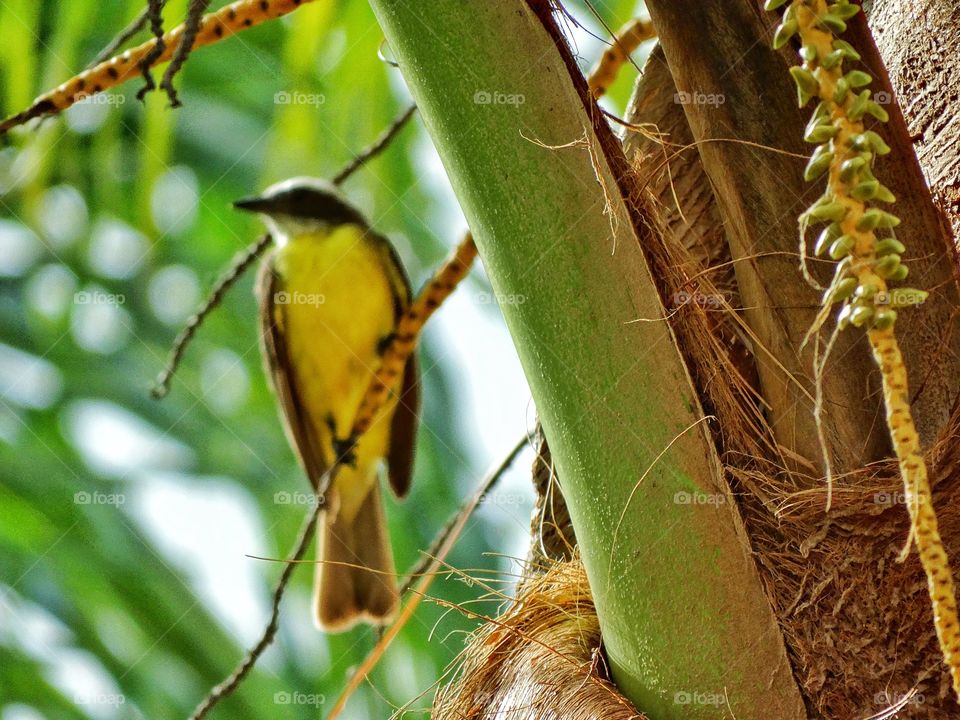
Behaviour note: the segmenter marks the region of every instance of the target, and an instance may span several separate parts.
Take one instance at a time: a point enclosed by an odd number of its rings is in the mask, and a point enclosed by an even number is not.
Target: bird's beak
[[[260,197],[247,197],[234,202],[233,207],[241,210],[253,212],[267,212],[271,205],[270,201]]]

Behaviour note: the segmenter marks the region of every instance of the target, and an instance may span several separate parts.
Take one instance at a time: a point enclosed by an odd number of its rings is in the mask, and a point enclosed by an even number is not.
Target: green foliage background
[[[320,0],[291,15],[194,54],[178,81],[185,107],[173,112],[156,92],[142,105],[133,98],[141,82],[128,83],[103,101],[13,134],[0,153],[0,216],[4,232],[26,237],[0,267],[0,343],[33,356],[40,379],[0,356],[0,718],[185,717],[209,688],[230,672],[247,644],[228,630],[197,592],[196,581],[166,555],[124,506],[77,502],[76,492],[135,496],[145,473],[172,472],[200,492],[226,488],[255,509],[270,557],[284,556],[301,523],[305,507],[275,502],[276,494],[306,488],[276,418],[276,410],[260,369],[250,272],[202,329],[167,400],[154,403],[146,392],[197,293],[201,296],[231,257],[261,232],[255,219],[232,212],[229,202],[284,177],[299,174],[330,176],[382,130],[408,102],[399,72],[378,58],[383,36],[365,2]],[[457,391],[469,378],[454,377],[445,349],[430,337],[423,350],[425,409],[412,497],[389,508],[398,567],[411,566],[483,468],[498,458],[478,457],[473,435],[482,432],[464,413]],[[142,0],[4,0],[0,5],[0,105],[10,114],[81,69],[142,7]],[[375,641],[368,628],[329,638],[313,631],[306,613],[311,572],[305,568],[294,581],[275,646],[239,693],[218,711],[225,718],[315,717]],[[415,285],[420,284],[460,233],[447,199],[434,197],[420,180],[429,163],[421,130],[406,129],[389,151],[351,179],[345,189],[380,229],[395,240]],[[454,658],[473,622],[426,602],[350,707],[348,717],[390,717],[391,710],[412,702],[409,716],[420,716],[431,695],[419,699]],[[91,400],[131,414],[179,444],[157,461],[151,448],[125,448],[145,454],[143,467],[127,472],[93,464],[76,440]],[[449,561],[491,581],[487,571],[509,568],[497,540],[501,527],[487,515],[476,519]],[[91,665],[108,675],[125,702],[107,707],[65,691],[53,668],[75,668],[79,677]],[[106,311],[120,335],[89,340],[77,293],[124,298]],[[439,580],[432,591],[451,602],[468,603],[488,594],[483,585]],[[633,15],[635,1],[612,1],[596,7],[610,27],[618,27]],[[264,609],[279,565],[255,562]],[[169,27],[182,19],[187,0],[170,0],[165,12]],[[277,693],[299,693],[317,699],[278,707]],[[631,80],[621,78],[610,94],[615,105],[623,105]],[[278,92],[305,93],[313,103],[284,104]],[[121,228],[127,244],[111,245],[106,227]],[[40,383],[33,397],[16,390],[19,383]],[[475,295],[485,284],[476,272],[469,281]],[[219,517],[208,517],[210,536],[216,535]],[[472,609],[494,612],[496,598]],[[589,19],[587,9],[575,3],[570,8]],[[129,257],[130,236],[141,250]]]

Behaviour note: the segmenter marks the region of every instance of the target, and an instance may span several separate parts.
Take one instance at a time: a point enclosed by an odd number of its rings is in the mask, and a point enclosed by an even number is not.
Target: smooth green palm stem
[[[598,609],[609,664],[618,687],[644,712],[655,719],[725,718],[731,709],[740,720],[806,717],[778,628],[763,592],[696,395],[675,342],[641,249],[635,221],[621,197],[628,184],[622,152],[599,114],[567,48],[559,42],[544,3],[503,0],[495,2],[372,0],[372,5],[460,200],[520,355],[558,470]]]

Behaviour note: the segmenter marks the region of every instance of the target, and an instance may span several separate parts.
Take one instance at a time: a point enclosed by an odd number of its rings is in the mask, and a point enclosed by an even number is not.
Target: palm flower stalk
[[[861,59],[853,47],[839,37],[861,8],[848,0],[791,0],[767,0],[766,10],[786,8],[774,38],[774,48],[784,47],[792,38],[798,38],[802,64],[791,68],[801,108],[816,100],[817,106],[805,130],[805,140],[816,146],[805,169],[805,179],[812,182],[826,175],[826,191],[799,219],[803,233],[812,224],[823,225],[813,251],[837,261],[834,276],[822,299],[821,323],[834,305],[839,306],[838,327],[865,328],[874,358],[881,373],[887,424],[904,485],[905,501],[911,520],[910,536],[904,555],[914,541],[927,579],[937,637],[958,698],[960,694],[960,630],[951,568],[939,533],[926,466],[910,407],[906,370],[895,332],[897,309],[925,301],[928,293],[912,288],[888,289],[888,283],[905,280],[909,271],[900,259],[906,248],[891,232],[901,221],[876,203],[892,204],[896,198],[874,175],[874,161],[891,150],[878,133],[865,128],[865,118],[886,122],[889,114],[870,96],[871,75],[859,69],[844,71],[844,63]]]

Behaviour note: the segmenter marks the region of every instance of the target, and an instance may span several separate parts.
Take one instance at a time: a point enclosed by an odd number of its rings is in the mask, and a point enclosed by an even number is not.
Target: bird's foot
[[[337,464],[349,466],[356,469],[357,459],[356,449],[358,438],[352,435],[345,438],[340,439],[333,437],[332,444]]]

